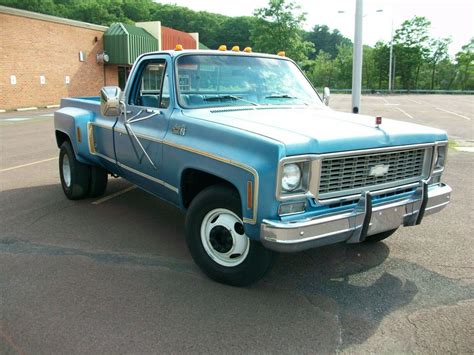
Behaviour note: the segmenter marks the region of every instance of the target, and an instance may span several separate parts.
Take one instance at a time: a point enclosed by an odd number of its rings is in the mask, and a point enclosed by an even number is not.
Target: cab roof
[[[177,57],[182,55],[193,54],[218,55],[231,55],[240,56],[259,57],[263,57],[276,59],[280,59],[291,60],[290,58],[273,54],[262,53],[254,52],[250,52],[250,53],[242,51],[222,50],[208,50],[186,49],[181,50],[166,50],[150,52],[142,54],[139,58],[144,56],[153,55],[166,54],[172,57]]]

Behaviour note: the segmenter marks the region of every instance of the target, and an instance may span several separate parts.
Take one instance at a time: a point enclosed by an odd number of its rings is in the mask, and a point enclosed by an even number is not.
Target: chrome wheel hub
[[[63,155],[62,164],[62,171],[63,179],[67,187],[70,187],[71,183],[71,169],[69,157],[67,154],[65,154]]]
[[[209,212],[204,218],[201,225],[201,240],[204,248],[208,255],[217,263],[223,266],[230,267],[236,266],[242,263],[248,255],[250,243],[249,239],[245,234],[242,220],[236,214],[229,210],[225,209],[216,209]]]

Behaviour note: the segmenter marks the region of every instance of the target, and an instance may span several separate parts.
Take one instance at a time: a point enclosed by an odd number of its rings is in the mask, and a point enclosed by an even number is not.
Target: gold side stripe
[[[225,158],[206,152],[186,146],[167,141],[166,141],[145,135],[136,133],[137,137],[149,140],[167,145],[178,149],[187,151],[213,159],[242,169],[248,172],[253,175],[254,179],[254,191],[253,216],[251,219],[247,218],[243,218],[243,222],[251,224],[255,224],[257,219],[258,202],[259,182],[259,177],[257,171],[253,167]],[[106,129],[112,130],[112,127],[92,122],[89,124]],[[118,128],[115,128],[116,131],[123,134],[127,134],[126,130]],[[155,179],[151,175],[150,178]],[[133,170],[135,169],[129,168]],[[147,176],[149,175],[143,174]]]
[[[117,165],[131,172],[158,183],[177,193],[179,192],[179,189],[161,180],[149,175],[145,174],[126,165],[119,162],[117,162]]]

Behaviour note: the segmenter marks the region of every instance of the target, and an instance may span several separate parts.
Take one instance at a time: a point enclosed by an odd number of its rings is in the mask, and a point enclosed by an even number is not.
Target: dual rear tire
[[[69,141],[65,141],[60,147],[59,162],[59,169],[62,188],[67,198],[71,200],[76,200],[88,197],[97,197],[103,195],[107,186],[107,171],[99,167],[87,165],[80,162],[76,159],[73,149]]]

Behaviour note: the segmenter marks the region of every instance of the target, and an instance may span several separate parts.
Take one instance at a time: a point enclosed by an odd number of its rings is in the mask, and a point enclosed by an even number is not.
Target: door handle
[[[155,109],[146,109],[145,112],[147,113],[151,113],[160,115],[163,113],[159,110]]]

